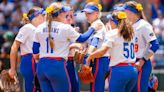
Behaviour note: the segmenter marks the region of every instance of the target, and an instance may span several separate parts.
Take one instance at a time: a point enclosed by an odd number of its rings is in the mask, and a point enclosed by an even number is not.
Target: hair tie
[[[98,4],[98,8],[100,12],[102,9],[102,5],[100,4]]]
[[[120,11],[121,12],[119,12],[117,17],[119,18],[117,19],[123,19],[127,18],[127,16],[125,12]]]
[[[142,11],[143,9],[142,5],[140,4],[136,4],[136,8],[138,11]]]
[[[46,13],[52,13],[54,10],[54,8],[52,7],[47,7],[46,9]]]
[[[23,18],[28,18],[27,13],[23,13]]]

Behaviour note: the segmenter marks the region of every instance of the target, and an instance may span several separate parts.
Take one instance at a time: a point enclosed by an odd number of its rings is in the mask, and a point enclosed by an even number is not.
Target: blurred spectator
[[[153,22],[154,30],[160,43],[160,44],[164,44],[164,8],[162,9],[158,12],[159,17],[153,20]]]
[[[11,46],[14,39],[14,35],[13,32],[10,31],[6,32],[5,32],[3,36],[4,40],[5,38],[5,44],[4,42],[1,48],[0,62],[1,66],[0,69],[9,69],[10,67],[10,58],[9,60],[10,50]]]
[[[1,30],[5,29],[3,27],[5,26],[3,26],[5,23],[5,18],[4,13],[0,11],[0,20],[1,18],[0,25],[0,30]]]
[[[85,0],[76,0],[76,3],[74,7],[75,11],[82,10],[84,7],[86,3]]]
[[[9,0],[3,0],[0,4],[0,11],[2,11],[4,15],[5,19],[5,22],[3,26],[4,29],[7,30],[9,29],[8,23],[9,23],[11,19],[10,16],[14,8],[14,4],[10,2],[7,1]]]
[[[101,0],[101,2],[103,9],[102,7],[102,12],[109,12],[112,8],[114,4],[114,0]]]
[[[33,2],[30,0],[21,0],[20,5],[24,7],[21,7],[23,12],[26,13],[33,7]],[[46,3],[48,0],[45,2]]]
[[[10,2],[7,1],[9,0],[3,0],[0,5],[0,10],[4,12],[5,16],[9,16],[9,14],[13,11],[14,7],[14,4]]]
[[[51,3],[55,1],[53,0],[46,0],[46,2],[43,1],[45,0],[40,0],[40,2],[44,2],[43,8],[44,7],[45,8],[51,4]]]
[[[23,13],[22,10],[21,5],[17,5],[15,11],[12,13],[11,18],[10,28],[11,27],[10,29],[12,29],[12,31],[18,31],[21,26],[21,22],[20,24],[22,17]]]

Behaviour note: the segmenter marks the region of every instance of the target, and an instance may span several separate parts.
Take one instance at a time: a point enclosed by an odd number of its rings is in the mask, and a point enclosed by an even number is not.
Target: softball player
[[[110,75],[109,88],[109,92],[131,92],[137,81],[137,70],[134,66],[134,63],[136,58],[134,52],[134,42],[135,44],[134,38],[134,34],[132,29],[132,25],[131,27],[126,19],[126,14],[125,12],[115,11],[111,14],[113,15],[108,15],[109,20],[107,24],[105,25],[110,25],[111,23],[111,29],[113,29],[114,30],[110,30],[106,36],[105,40],[102,47],[89,55],[87,59],[87,62],[89,62],[95,58],[98,58],[103,56],[106,52],[110,53],[111,56],[110,61]]]
[[[66,67],[66,60],[68,56],[70,42],[76,42],[74,41],[82,42],[86,41],[92,34],[94,31],[99,29],[99,26],[96,24],[92,25],[86,33],[80,35],[80,34],[76,32],[74,28],[67,24],[63,24],[66,19],[66,15],[70,9],[70,8],[64,6],[59,3],[53,3],[46,9],[47,15],[47,22],[44,23],[39,26],[36,30],[37,30],[35,34],[35,41],[33,44],[33,53],[36,54],[40,54],[40,58],[37,67],[37,73],[38,77],[41,87],[42,92],[71,92],[71,86],[69,76]]]
[[[90,24],[95,23],[99,23],[103,25],[102,29],[100,30],[95,34],[91,37],[90,36],[88,50],[87,54],[89,54],[95,51],[96,49],[101,48],[102,44],[104,40],[106,30],[105,26],[100,19],[102,6],[100,4],[96,4],[92,2],[91,2],[87,4],[82,11],[85,12],[86,17],[88,21]],[[109,55],[107,52],[106,54],[99,58],[97,58],[92,62],[91,62],[90,66],[92,67],[92,71],[94,75],[95,79],[95,82],[93,83],[91,83],[90,88],[91,92],[104,92],[105,78],[106,75],[109,70]]]
[[[71,89],[72,91],[70,92],[80,92],[79,84],[79,80],[77,75],[77,71],[76,73],[74,65],[73,57],[75,54],[75,48],[70,48],[74,45],[78,46],[77,45],[77,43],[73,43],[71,42],[69,47],[70,47],[68,58],[66,67],[68,72],[71,83]],[[74,23],[75,25],[74,21],[75,23],[74,18],[74,13],[73,9],[71,9],[66,16],[66,22],[64,23],[69,24],[73,27]]]
[[[150,57],[156,52],[159,47],[159,44],[156,37],[152,27],[145,19],[144,21],[145,17],[144,19],[143,9],[142,5],[134,1],[128,1],[130,2],[126,2],[124,6],[125,10],[125,11],[127,14],[128,19],[132,22],[134,31],[135,31],[135,50],[137,59],[136,66],[137,67],[139,71],[138,78],[138,84],[136,84],[136,86],[134,90],[134,92],[148,92],[148,83],[149,79],[152,69],[151,60],[150,62]]]
[[[17,60],[16,59],[19,47],[20,47],[20,50],[22,58],[21,60],[20,67],[20,71],[23,76],[23,77],[25,81],[25,92],[32,92],[33,90],[33,80],[34,76],[33,72],[34,68],[35,68],[34,63],[32,59],[32,47],[34,35],[34,31],[36,27],[44,21],[44,17],[43,14],[44,10],[40,8],[36,7],[35,7],[31,9],[30,9],[26,17],[29,19],[29,23],[24,25],[19,31],[11,48],[10,57],[11,69],[10,67],[9,74],[12,79],[15,76],[16,72],[16,64]]]

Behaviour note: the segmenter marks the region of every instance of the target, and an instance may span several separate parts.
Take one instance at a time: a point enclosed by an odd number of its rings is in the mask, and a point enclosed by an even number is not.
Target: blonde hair
[[[52,14],[57,12],[62,8],[62,4],[58,2],[54,2],[56,3],[52,3],[46,10],[47,14],[46,12],[47,15],[46,20],[48,23],[48,36],[51,49],[52,48],[56,47],[55,46],[54,40],[53,39],[51,35],[51,32],[52,20],[54,17],[53,18]],[[57,17],[57,16],[56,15],[56,17]]]
[[[27,24],[30,23],[29,19],[26,13],[23,13],[22,18],[22,20],[23,24]]]
[[[119,35],[125,39],[123,40],[130,41],[131,41],[132,37],[133,39],[134,32],[132,26],[126,18],[124,18],[120,19],[119,16],[120,11],[116,10],[117,11],[113,11],[112,15],[117,21],[118,19],[118,25]]]
[[[141,4],[134,1],[129,1],[124,4],[126,4],[131,7],[137,10],[137,7],[136,9],[137,4]],[[137,11],[139,12],[138,15],[141,19],[147,20],[147,18],[146,18],[144,13],[143,10],[138,11],[140,10]]]

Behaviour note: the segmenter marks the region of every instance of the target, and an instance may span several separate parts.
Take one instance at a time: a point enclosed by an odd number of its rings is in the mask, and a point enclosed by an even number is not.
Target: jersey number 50
[[[128,58],[134,59],[135,56],[134,51],[134,43],[126,43],[126,41],[123,45],[124,55],[127,59]]]

